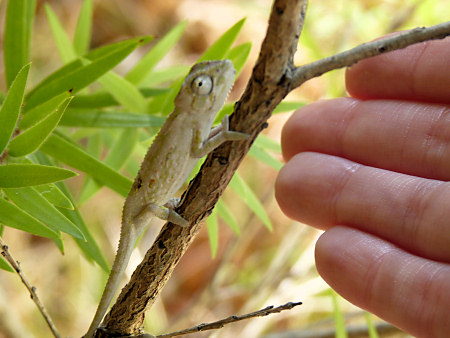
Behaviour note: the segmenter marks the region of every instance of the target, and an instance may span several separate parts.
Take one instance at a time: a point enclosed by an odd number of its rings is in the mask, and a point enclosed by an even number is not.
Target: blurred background
[[[190,335],[197,337],[333,337],[343,318],[348,336],[368,337],[368,320],[378,327],[380,337],[403,337],[407,335],[383,323],[374,316],[369,316],[333,293],[318,275],[314,265],[314,244],[320,232],[288,219],[280,211],[274,198],[273,185],[278,171],[249,155],[240,168],[239,173],[263,205],[270,220],[265,223],[232,191],[227,191],[223,198],[239,225],[238,234],[219,219],[219,246],[213,258],[206,225],[180,262],[158,301],[146,315],[145,331],[157,334],[173,331],[233,315],[255,311],[269,305],[280,305],[290,301],[303,301],[303,305],[282,313],[229,325],[220,330]],[[265,32],[271,4],[270,0],[131,0],[94,0],[91,48],[142,35],[154,35],[156,41],[182,20],[187,20],[187,27],[180,41],[160,63],[159,68],[177,65],[188,66],[223,33],[240,19],[247,18],[236,42],[252,42],[252,48],[247,62],[230,95],[231,102],[238,99],[250,74]],[[99,267],[87,262],[74,242],[66,236],[64,257],[60,253],[52,241],[7,228],[3,237],[32,284],[37,287],[39,294],[63,336],[77,337],[85,333],[96,308],[107,276]],[[311,0],[296,59],[298,65],[322,58],[393,31],[431,25],[448,20],[449,4],[444,1],[430,0],[417,1],[403,0]],[[0,270],[0,337],[49,337],[50,333],[17,275]],[[60,19],[69,35],[73,36],[82,1],[68,0],[38,1],[33,35],[31,83],[35,83],[62,65],[45,14],[44,3],[48,3]],[[81,205],[82,214],[109,262],[113,260],[119,235],[123,197],[104,187],[95,197]],[[345,95],[343,71],[339,70],[310,81],[289,95],[288,100],[305,103]],[[162,223],[156,220],[139,245],[140,251],[133,255],[128,271],[132,272],[157,234]],[[263,134],[277,143],[283,125],[290,113],[273,116]],[[137,50],[117,68],[117,73],[123,73],[139,60],[151,45]],[[82,181],[80,177],[68,181],[76,197]],[[1,27],[3,31],[6,1],[0,5]],[[274,151],[272,155],[281,162],[280,152]],[[1,90],[5,90],[5,83],[0,83]]]

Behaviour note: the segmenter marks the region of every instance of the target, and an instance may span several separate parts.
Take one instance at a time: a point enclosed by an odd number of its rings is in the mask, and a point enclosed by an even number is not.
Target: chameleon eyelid
[[[213,81],[210,75],[200,75],[198,76],[192,80],[191,85],[192,89],[199,95],[208,95],[212,92],[213,86]]]

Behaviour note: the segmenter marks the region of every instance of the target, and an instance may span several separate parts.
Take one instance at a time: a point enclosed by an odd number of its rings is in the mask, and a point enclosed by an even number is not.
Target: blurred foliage
[[[114,254],[119,232],[121,206],[148,146],[173,106],[173,99],[190,64],[203,59],[230,57],[240,73],[230,97],[237,99],[250,72],[264,34],[271,3],[267,0],[242,1],[158,0],[138,1],[112,0],[57,1],[2,1],[0,9],[6,17],[2,28],[4,69],[1,77],[0,142],[1,161],[0,172],[0,222],[5,225],[0,232],[32,281],[37,286],[47,308],[64,335],[78,336],[84,332],[93,314],[105,281],[108,264]],[[277,305],[289,301],[302,301],[308,304],[287,313],[233,325],[217,332],[215,336],[255,337],[274,332],[293,330],[306,333],[327,330],[342,336],[356,323],[366,323],[372,338],[378,321],[336,296],[318,276],[314,266],[313,251],[318,232],[290,221],[281,214],[273,198],[273,184],[277,171],[282,165],[278,141],[280,130],[288,112],[314,100],[345,95],[343,71],[337,70],[306,83],[279,106],[265,134],[259,138],[205,227],[180,263],[159,300],[147,315],[146,330],[153,333],[166,332],[225,317],[232,314],[250,312],[271,304]],[[369,0],[317,1],[311,0],[295,63],[303,64],[349,48],[393,31],[434,24],[447,20],[448,4],[442,1]],[[14,274],[1,270],[0,302],[8,310],[0,309],[0,337],[19,336],[48,336],[48,330]],[[155,223],[141,241],[140,246],[144,253],[159,229]],[[217,118],[231,112],[233,104],[227,104]],[[77,244],[87,259],[96,265],[87,262],[73,243]],[[0,269],[8,268],[0,257]],[[132,266],[141,260],[134,257]],[[82,174],[66,181],[77,173]]]

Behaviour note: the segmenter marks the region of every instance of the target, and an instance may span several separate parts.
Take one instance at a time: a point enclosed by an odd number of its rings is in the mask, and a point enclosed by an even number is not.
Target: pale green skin
[[[121,277],[128,263],[136,241],[148,225],[152,217],[157,217],[182,226],[187,226],[188,222],[171,209],[164,207],[179,189],[186,179],[199,159],[221,144],[226,141],[247,139],[248,135],[228,130],[228,118],[224,118],[221,126],[211,129],[216,115],[223,105],[234,81],[235,70],[230,60],[204,62],[195,65],[185,79],[179,92],[175,99],[175,108],[159,132],[147,153],[124,205],[119,245],[109,278],[93,320],[85,337],[92,337],[106,312],[118,286]],[[211,85],[210,91],[208,86],[209,78]]]

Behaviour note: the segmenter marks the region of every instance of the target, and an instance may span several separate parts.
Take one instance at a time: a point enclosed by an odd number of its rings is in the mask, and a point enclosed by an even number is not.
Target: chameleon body
[[[157,217],[182,226],[187,226],[188,222],[175,212],[170,200],[185,181],[198,160],[225,141],[246,139],[249,135],[228,130],[228,117],[223,118],[221,125],[215,128],[211,128],[217,113],[223,105],[234,81],[235,70],[230,60],[216,61],[202,62],[192,67],[174,101],[175,107],[151,145],[146,155],[124,205],[119,245],[109,278],[93,321],[85,337],[92,337],[102,320],[118,286],[122,275],[128,263],[136,241],[148,225],[152,217]]]

